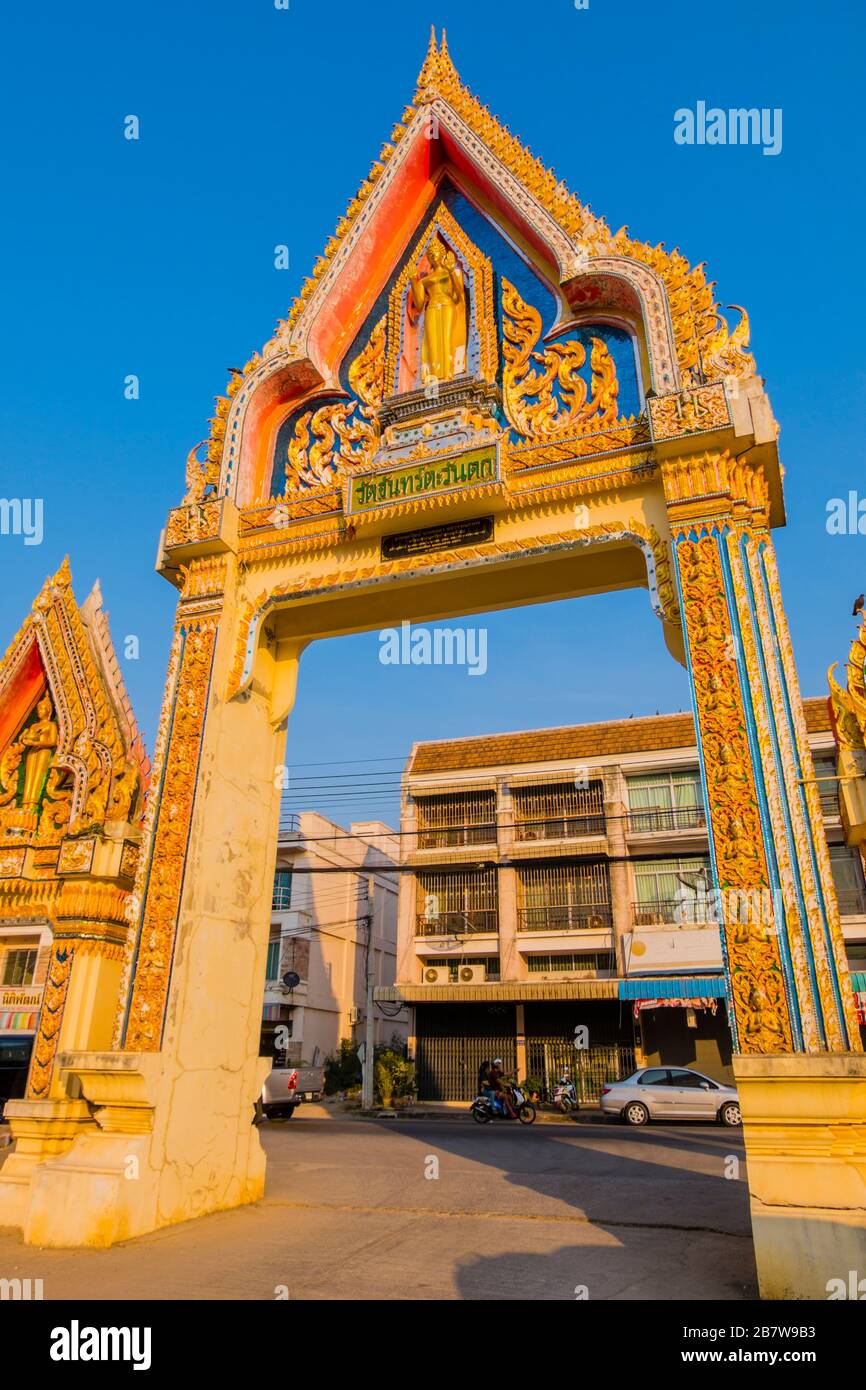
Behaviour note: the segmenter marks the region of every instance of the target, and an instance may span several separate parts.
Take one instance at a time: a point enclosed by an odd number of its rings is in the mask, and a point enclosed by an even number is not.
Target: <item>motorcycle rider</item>
[[[500,1107],[502,1113],[507,1113],[511,1118],[515,1118],[515,1112],[510,1103],[507,1090],[504,1084],[505,1074],[503,1068],[503,1058],[497,1058],[492,1061],[488,1074],[488,1085],[493,1094],[493,1102]]]
[[[492,1064],[490,1060],[482,1060],[479,1066],[477,1090],[479,1095],[485,1096],[488,1100],[492,1101],[494,1093],[491,1086],[489,1075]]]

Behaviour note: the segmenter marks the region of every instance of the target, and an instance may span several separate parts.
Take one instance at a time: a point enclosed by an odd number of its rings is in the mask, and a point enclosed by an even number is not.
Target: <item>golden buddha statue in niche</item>
[[[36,814],[40,795],[58,742],[58,726],[53,716],[54,712],[50,695],[46,692],[37,705],[38,719],[21,732],[18,742],[23,746],[25,759],[24,780],[21,799],[21,810],[26,813]]]
[[[424,316],[421,352],[421,379],[423,384],[447,380],[465,371],[467,343],[467,306],[465,286],[455,256],[437,236],[431,242],[426,254],[430,269],[425,274],[412,276],[410,284],[411,302],[416,313]]]

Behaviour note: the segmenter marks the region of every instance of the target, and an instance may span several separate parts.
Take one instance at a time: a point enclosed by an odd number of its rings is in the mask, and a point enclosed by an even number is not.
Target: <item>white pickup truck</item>
[[[264,1118],[291,1118],[295,1110],[302,1100],[320,1100],[323,1093],[324,1072],[322,1067],[302,1066],[274,1067],[266,1077],[260,1099],[256,1107],[256,1121],[260,1122]]]

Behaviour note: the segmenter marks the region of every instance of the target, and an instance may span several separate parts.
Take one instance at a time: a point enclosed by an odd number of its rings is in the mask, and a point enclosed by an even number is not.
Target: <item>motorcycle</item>
[[[554,1087],[553,1098],[554,1105],[564,1114],[577,1113],[579,1109],[579,1102],[575,1082],[569,1077],[569,1069],[566,1065],[559,1081]]]
[[[470,1107],[473,1119],[478,1123],[485,1124],[496,1118],[513,1118],[493,1100],[482,1094],[475,1097]],[[536,1117],[536,1110],[534,1105],[526,1099],[525,1094],[518,1085],[512,1085],[509,1089],[509,1098],[512,1109],[521,1124],[532,1124]]]

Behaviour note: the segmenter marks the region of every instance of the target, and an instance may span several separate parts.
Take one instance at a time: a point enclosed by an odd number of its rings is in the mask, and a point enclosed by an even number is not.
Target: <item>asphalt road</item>
[[[42,1277],[45,1298],[336,1299],[740,1299],[756,1296],[741,1134],[713,1126],[655,1126],[638,1131],[595,1123],[522,1127],[501,1123],[480,1128],[458,1120],[366,1120],[305,1116],[303,1108],[293,1120],[260,1129],[269,1159],[267,1191],[263,1203],[168,1229],[107,1251],[41,1251],[24,1246],[16,1232],[0,1230],[0,1277]]]

